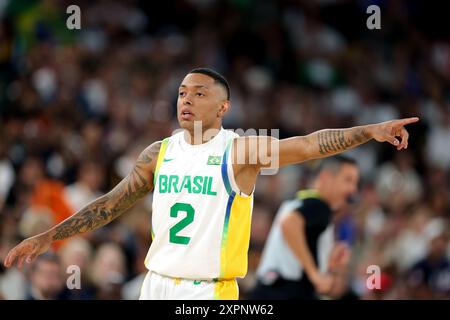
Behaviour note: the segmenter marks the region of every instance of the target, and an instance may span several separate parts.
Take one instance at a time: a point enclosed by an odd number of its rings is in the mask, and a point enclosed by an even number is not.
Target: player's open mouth
[[[182,111],[181,114],[181,118],[184,120],[191,120],[194,116],[191,112],[187,111]]]

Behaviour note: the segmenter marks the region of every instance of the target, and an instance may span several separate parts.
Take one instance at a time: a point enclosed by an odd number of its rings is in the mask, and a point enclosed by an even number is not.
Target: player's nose
[[[186,97],[183,99],[183,105],[187,105],[192,106],[192,102],[190,98]]]

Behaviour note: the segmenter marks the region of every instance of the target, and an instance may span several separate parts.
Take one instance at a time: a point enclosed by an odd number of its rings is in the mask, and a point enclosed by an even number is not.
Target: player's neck
[[[206,143],[213,139],[219,133],[222,128],[220,124],[219,126],[199,130],[195,128],[194,130],[190,130],[186,129],[184,131],[184,140],[189,144],[194,145],[198,145]]]

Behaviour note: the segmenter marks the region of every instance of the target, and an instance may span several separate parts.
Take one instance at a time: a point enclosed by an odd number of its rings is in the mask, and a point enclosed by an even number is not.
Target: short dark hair
[[[339,169],[340,169],[342,165],[347,164],[358,166],[358,165],[355,159],[349,157],[344,155],[338,155],[334,156],[323,159],[319,166],[317,173],[317,174],[324,170],[329,170],[333,172],[333,173],[337,173]]]
[[[219,73],[209,68],[196,68],[192,70],[187,74],[195,74],[193,73],[203,74],[208,76],[212,78],[218,83],[223,86],[226,91],[227,95],[227,100],[231,99],[230,98],[230,90],[229,85],[227,81],[224,76],[223,76]]]

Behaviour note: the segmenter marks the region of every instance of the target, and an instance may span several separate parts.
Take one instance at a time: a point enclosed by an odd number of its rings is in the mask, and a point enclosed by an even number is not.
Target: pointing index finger
[[[419,121],[419,118],[417,117],[410,117],[412,118],[408,118],[402,119],[400,120],[400,124],[403,126],[409,124],[414,123]]]

